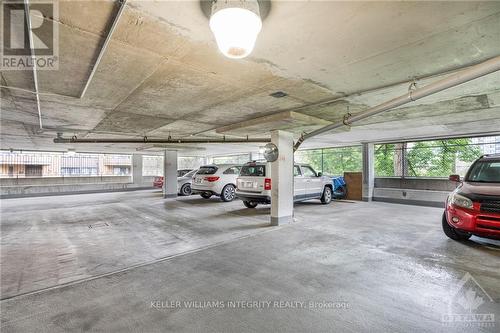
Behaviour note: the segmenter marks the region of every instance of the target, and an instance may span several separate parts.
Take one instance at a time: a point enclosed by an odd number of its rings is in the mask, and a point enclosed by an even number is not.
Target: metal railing
[[[381,177],[422,178],[446,178],[451,174],[457,174],[464,176],[472,162],[482,155],[490,153],[500,153],[500,137],[483,137],[481,138],[466,138],[426,141],[383,144],[375,145],[375,176]]]
[[[48,152],[22,152],[0,151],[0,178],[35,178],[58,177],[75,177],[122,176],[131,175],[132,161],[131,155],[106,154],[64,153]]]

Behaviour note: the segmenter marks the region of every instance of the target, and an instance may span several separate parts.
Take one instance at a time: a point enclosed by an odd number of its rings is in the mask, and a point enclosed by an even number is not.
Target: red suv
[[[448,197],[446,204],[445,212],[442,219],[442,226],[445,234],[452,239],[462,241],[469,239],[473,235],[495,239],[500,239],[500,154],[482,156],[471,165],[463,181],[460,180],[460,176],[456,175],[450,176],[450,180],[460,182],[456,189]]]

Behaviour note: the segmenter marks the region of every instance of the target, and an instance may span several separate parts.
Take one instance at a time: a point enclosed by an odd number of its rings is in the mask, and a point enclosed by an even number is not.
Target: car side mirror
[[[460,176],[455,174],[454,175],[450,175],[449,178],[450,181],[458,182],[462,181],[460,179]]]
[[[318,172],[317,175],[317,177],[321,177],[323,175],[322,172]]]

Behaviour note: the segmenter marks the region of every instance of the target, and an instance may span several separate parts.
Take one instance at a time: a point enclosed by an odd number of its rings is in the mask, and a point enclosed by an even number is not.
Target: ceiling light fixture
[[[253,50],[257,37],[262,27],[262,23],[257,0],[214,0],[209,24],[214,35],[219,49],[226,57],[238,59],[248,56]]]

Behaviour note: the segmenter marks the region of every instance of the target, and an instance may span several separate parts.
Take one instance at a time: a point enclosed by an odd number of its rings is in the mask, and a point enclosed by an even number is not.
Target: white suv
[[[246,207],[250,208],[254,208],[260,203],[269,204],[271,201],[271,168],[270,163],[258,162],[250,162],[242,166],[236,185],[237,183],[236,196],[241,199]],[[315,199],[320,199],[323,204],[327,204],[331,202],[333,189],[332,178],[324,176],[320,173],[316,173],[312,167],[306,164],[294,164],[294,202]]]
[[[238,165],[211,165],[201,166],[197,173],[193,178],[192,185],[192,193],[196,194],[200,194],[202,198],[208,199],[213,195],[219,196],[224,202],[232,201],[235,197],[236,179],[242,166]]]

